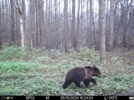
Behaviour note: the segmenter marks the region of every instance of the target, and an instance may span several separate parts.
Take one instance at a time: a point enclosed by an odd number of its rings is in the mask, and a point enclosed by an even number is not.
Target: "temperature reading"
[[[118,100],[118,97],[116,96],[108,96],[104,97],[104,100]]]

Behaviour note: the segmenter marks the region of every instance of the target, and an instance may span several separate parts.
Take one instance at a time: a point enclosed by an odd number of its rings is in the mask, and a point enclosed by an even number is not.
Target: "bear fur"
[[[99,69],[94,65],[93,67],[89,66],[81,67],[76,67],[68,71],[67,75],[66,76],[65,81],[63,85],[63,89],[67,88],[72,82],[78,87],[81,88],[80,83],[81,82],[83,81],[86,88],[87,86],[88,88],[89,83],[92,82],[95,84],[97,84],[95,80],[95,79],[92,78],[92,76],[96,76],[100,77],[101,73]]]
[[[92,75],[93,76],[101,77],[101,73],[99,69],[98,69],[94,64],[92,68],[91,67],[92,66],[86,66],[84,67],[88,67],[89,68],[90,67],[91,71],[92,69],[93,67],[93,71],[94,71]],[[95,85],[97,85],[97,83],[95,79],[93,78],[89,79],[85,79],[84,82],[85,87],[88,88],[90,82],[91,84],[91,82]]]

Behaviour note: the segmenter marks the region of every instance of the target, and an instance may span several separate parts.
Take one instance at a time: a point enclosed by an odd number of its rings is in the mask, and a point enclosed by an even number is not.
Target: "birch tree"
[[[18,11],[20,22],[20,27],[21,41],[21,46],[23,49],[23,51],[25,51],[24,38],[24,34],[23,21],[23,17],[22,8],[19,2],[17,1],[19,0],[14,0],[14,1],[16,8]]]

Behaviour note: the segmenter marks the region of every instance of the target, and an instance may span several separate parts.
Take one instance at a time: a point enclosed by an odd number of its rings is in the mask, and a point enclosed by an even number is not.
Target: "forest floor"
[[[22,48],[14,47],[4,47],[0,52],[0,95],[18,95],[16,96],[23,95],[49,95],[53,96],[58,95],[80,95],[78,96],[85,95],[93,96],[96,95],[133,95],[134,93],[134,50],[128,51],[127,49],[125,52],[120,48],[121,49],[116,49],[111,53],[107,52],[107,60],[102,63],[99,62],[99,53],[93,49],[84,48],[80,48],[80,52],[76,52],[73,50],[71,50],[67,53],[61,52],[57,50],[42,50],[38,49],[26,50],[25,53],[20,49]],[[101,78],[94,77],[96,80],[98,84],[97,86],[93,86],[91,85],[87,88],[86,89],[81,81],[81,84],[84,88],[78,88],[72,83],[68,88],[64,89],[63,90],[62,85],[64,82],[67,71],[72,68],[77,66],[82,67],[86,66],[89,65],[96,65],[101,71],[103,77]]]

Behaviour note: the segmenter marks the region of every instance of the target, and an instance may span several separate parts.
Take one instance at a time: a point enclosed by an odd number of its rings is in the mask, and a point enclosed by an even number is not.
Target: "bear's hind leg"
[[[88,88],[90,80],[91,79],[85,79],[84,82],[85,87]]]
[[[95,79],[93,78],[89,79],[85,79],[84,82],[85,87],[88,88],[90,82],[91,84],[91,82],[95,85],[97,85],[97,83]]]
[[[74,82],[77,87],[82,88],[80,84],[80,82]]]
[[[65,81],[63,85],[63,89],[67,88],[71,83],[71,81]]]

